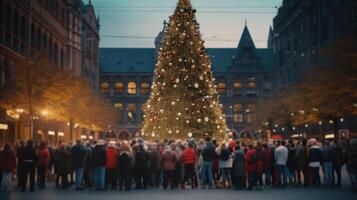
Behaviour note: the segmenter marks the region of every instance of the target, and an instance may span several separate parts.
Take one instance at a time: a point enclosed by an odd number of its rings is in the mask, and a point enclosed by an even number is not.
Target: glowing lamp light
[[[51,136],[55,135],[55,131],[48,131],[48,135],[52,135]]]
[[[93,137],[94,136],[89,136],[89,140],[90,138],[92,141]]]
[[[0,123],[0,130],[8,130],[8,126],[9,125],[5,124]]]
[[[293,130],[296,130],[296,127],[292,127]]]
[[[321,125],[322,125],[322,121],[319,121],[318,124]]]
[[[86,139],[87,137],[87,135],[81,135],[81,139]]]
[[[340,118],[340,121],[343,122],[344,122],[344,118]]]
[[[330,120],[329,123],[332,124],[333,124],[333,120]]]
[[[189,136],[190,138],[193,136],[192,132],[189,132],[188,134],[188,138]]]
[[[63,137],[64,136],[64,132],[58,132],[58,136]]]
[[[308,127],[310,126],[307,124],[305,124],[306,129]]]

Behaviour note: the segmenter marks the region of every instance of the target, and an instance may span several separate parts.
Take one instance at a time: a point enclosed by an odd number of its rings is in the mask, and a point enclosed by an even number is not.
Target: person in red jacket
[[[0,152],[0,163],[2,171],[3,176],[2,181],[2,186],[1,191],[12,191],[12,184],[13,186],[12,179],[12,173],[15,171],[16,167],[16,156],[14,151],[12,150],[10,145],[6,144],[3,150],[3,151]]]
[[[248,150],[245,156],[246,165],[246,169],[248,176],[248,181],[249,187],[248,185],[248,190],[252,190],[252,188],[256,186],[256,166],[255,151],[252,144],[251,143],[248,147]]]
[[[182,154],[182,160],[184,165],[185,173],[185,182],[189,180],[189,178],[191,182],[190,182],[193,189],[197,187],[198,185],[195,174],[195,164],[197,160],[196,151],[195,153],[194,147],[192,143],[189,143],[187,149],[186,147]]]
[[[37,167],[37,177],[39,188],[45,188],[46,176],[46,170],[47,170],[50,163],[50,153],[45,142],[41,142],[38,149],[36,153],[38,158]]]
[[[106,151],[106,158],[107,156],[106,163],[106,171],[105,175],[106,175],[105,187],[107,190],[108,185],[111,184],[111,189],[114,190],[116,189],[117,185],[117,167],[118,153],[115,145],[117,144],[114,141],[110,141],[108,144]]]

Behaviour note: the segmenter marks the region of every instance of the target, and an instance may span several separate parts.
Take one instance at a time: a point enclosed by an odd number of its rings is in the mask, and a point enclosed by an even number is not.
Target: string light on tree
[[[204,42],[201,37],[198,24],[195,15],[196,11],[192,7],[190,0],[178,0],[177,6],[174,13],[170,18],[169,26],[166,28],[162,42],[158,54],[157,62],[155,66],[153,82],[150,97],[144,108],[145,116],[141,132],[151,133],[155,131],[155,137],[160,137],[164,138],[170,134],[170,137],[183,138],[192,137],[193,131],[197,137],[203,137],[205,132],[218,138],[225,138],[228,134],[228,130],[222,110],[223,106],[219,103],[218,94],[214,82],[214,78],[211,71],[212,64],[204,46]],[[163,127],[159,130],[153,128],[159,126]]]

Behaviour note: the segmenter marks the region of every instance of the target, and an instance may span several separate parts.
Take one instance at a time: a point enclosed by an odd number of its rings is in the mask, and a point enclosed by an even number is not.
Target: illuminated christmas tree
[[[165,31],[164,37],[159,50],[150,97],[144,108],[144,123],[141,132],[145,137],[154,139],[161,138],[182,138],[195,137],[200,138],[207,134],[218,138],[223,139],[229,131],[226,124],[225,117],[222,112],[222,106],[219,102],[218,94],[214,82],[215,81],[211,69],[211,62],[204,46],[204,42],[199,31],[199,25],[196,20],[195,14],[196,10],[192,8],[190,0],[179,0],[175,12],[170,18],[168,26]]]

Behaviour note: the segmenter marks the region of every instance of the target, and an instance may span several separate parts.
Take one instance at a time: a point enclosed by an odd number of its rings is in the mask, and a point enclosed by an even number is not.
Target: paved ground
[[[72,188],[68,190],[55,189],[51,183],[45,190],[37,190],[31,194],[30,192],[22,193],[16,191],[10,194],[8,193],[0,193],[0,200],[97,200],[101,199],[110,200],[126,199],[133,200],[181,200],[185,199],[192,200],[229,200],[233,199],[250,200],[357,200],[357,193],[352,191],[349,186],[349,181],[345,175],[343,187],[339,188],[300,188],[288,187],[285,189],[280,189],[268,188],[261,191],[254,191],[218,190],[205,190],[199,189],[193,190],[189,189],[185,190],[170,190],[164,191],[161,189],[153,189],[142,191],[121,192],[117,191],[98,192],[92,191],[76,191]]]
[[[268,189],[261,191],[245,191],[223,190],[184,190],[186,191],[178,190],[171,191],[153,190],[143,191],[121,192],[115,191],[101,192],[87,191],[79,192],[72,190],[64,191],[51,188],[33,193],[23,193],[15,192],[10,195],[0,194],[0,200],[43,200],[97,200],[101,199],[110,200],[126,199],[133,200],[181,200],[185,199],[200,200],[228,200],[232,199],[253,200],[357,200],[357,193],[352,192],[347,186],[341,188],[334,188],[330,189],[324,188],[319,189],[313,188],[297,188],[275,189]]]

